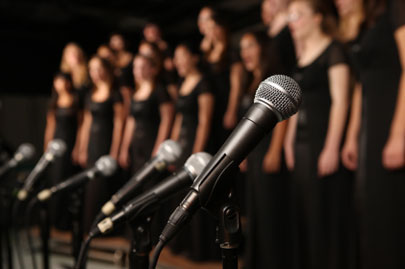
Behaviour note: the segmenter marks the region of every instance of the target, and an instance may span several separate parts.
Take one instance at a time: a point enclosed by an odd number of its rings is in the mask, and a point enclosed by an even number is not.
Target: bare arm
[[[230,129],[235,127],[237,120],[237,112],[242,89],[241,88],[241,83],[242,85],[241,78],[242,78],[243,66],[241,62],[237,62],[231,66],[230,81],[230,89],[229,98],[228,102],[227,109],[224,116],[224,121],[223,123],[225,128]]]
[[[124,129],[122,142],[120,150],[119,161],[121,167],[126,168],[128,167],[129,163],[129,157],[128,159],[129,153],[129,148],[131,144],[132,139],[136,125],[136,122],[134,118],[135,117],[129,116],[126,121],[125,127]]]
[[[85,167],[87,163],[87,151],[89,142],[90,134],[90,130],[91,126],[92,118],[90,111],[86,110],[84,112],[82,128],[81,126],[80,131],[79,152],[79,162],[81,166]]]
[[[280,171],[282,158],[281,157],[282,150],[287,127],[287,123],[288,122],[284,121],[277,124],[273,131],[270,144],[267,152],[264,158],[263,163],[263,170],[267,173],[276,173]]]
[[[47,114],[46,121],[46,126],[44,138],[44,152],[46,151],[48,143],[53,139],[56,126],[56,124],[55,115],[53,110],[49,110]]]
[[[399,85],[396,105],[394,115],[392,121],[388,139],[385,146],[383,150],[382,159],[383,164],[386,169],[392,170],[401,168],[405,166],[405,25],[395,31],[394,35],[397,46],[402,69]]]
[[[213,95],[209,93],[205,93],[198,96],[198,124],[196,132],[196,135],[193,148],[193,153],[195,153],[203,151],[205,147],[210,133],[211,125],[211,120],[213,111],[214,101]]]
[[[156,153],[161,143],[169,137],[171,128],[172,127],[174,112],[174,108],[172,103],[168,102],[161,104],[159,108],[160,110],[160,121],[159,128],[155,143],[154,148],[152,152],[153,157]]]
[[[178,113],[177,113],[175,117],[175,118],[171,135],[171,139],[175,141],[177,141],[179,138],[181,126],[182,120],[182,115]]]
[[[118,157],[119,147],[120,147],[123,128],[124,121],[123,116],[123,105],[120,103],[115,103],[114,106],[114,125],[113,130],[112,141],[110,150],[110,154],[113,158],[117,159]]]
[[[341,156],[342,154],[342,162],[348,169],[353,170],[357,169],[358,153],[358,138],[360,129],[361,119],[361,111],[362,87],[360,84],[356,84],[355,87],[352,98],[351,110],[349,122],[345,142],[342,151]]]
[[[339,163],[339,155],[341,140],[342,139],[346,121],[348,106],[348,93],[350,73],[349,68],[346,64],[339,64],[329,68],[328,72],[330,93],[332,101],[330,111],[327,133],[323,149],[318,160],[318,176],[323,177],[332,174],[338,169]]]
[[[295,163],[294,156],[294,143],[296,135],[296,131],[298,119],[298,113],[294,115],[287,121],[287,129],[284,142],[284,150],[285,154],[286,164],[289,170],[293,170],[294,168]]]

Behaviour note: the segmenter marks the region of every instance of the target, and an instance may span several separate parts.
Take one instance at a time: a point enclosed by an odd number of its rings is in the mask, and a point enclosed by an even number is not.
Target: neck
[[[330,37],[325,34],[319,29],[315,30],[310,34],[310,35],[305,38],[304,38],[299,42],[302,46],[301,48],[302,50],[306,50],[308,48],[314,47],[318,47],[320,43],[322,43],[330,38]]]
[[[185,77],[186,78],[198,76],[200,75],[200,73],[197,68],[192,68],[194,69],[191,69]]]
[[[360,6],[353,12],[345,16],[341,17],[341,21],[339,25],[339,34],[343,40],[344,41],[348,41],[353,39],[358,35],[360,26],[363,21],[364,21],[365,17],[363,10]]]

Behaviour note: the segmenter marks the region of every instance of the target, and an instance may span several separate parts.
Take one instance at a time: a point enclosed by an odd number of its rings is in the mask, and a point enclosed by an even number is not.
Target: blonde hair
[[[88,69],[86,61],[86,57],[84,52],[82,48],[77,44],[73,42],[69,42],[65,47],[62,54],[60,69],[62,72],[71,74],[74,87],[79,88],[84,85],[88,83]],[[72,50],[76,50],[78,54],[79,59],[79,63],[77,67],[73,71],[72,67],[68,64],[67,59],[68,52]]]

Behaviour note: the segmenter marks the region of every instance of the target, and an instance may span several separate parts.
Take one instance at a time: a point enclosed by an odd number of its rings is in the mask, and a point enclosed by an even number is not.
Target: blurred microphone
[[[189,192],[181,203],[171,215],[160,237],[160,245],[163,245],[170,240],[200,207],[208,208],[208,205],[220,202],[215,200],[224,199],[233,179],[230,175],[247,155],[260,141],[278,122],[286,119],[296,113],[301,102],[301,91],[299,86],[292,78],[282,75],[276,75],[268,78],[261,83],[256,92],[254,102],[248,111],[227,140],[217,153],[193,183]]]
[[[69,190],[81,185],[85,183],[90,180],[92,180],[98,176],[108,177],[114,174],[117,168],[117,164],[115,160],[109,155],[105,155],[98,159],[93,167],[82,172],[48,189],[45,189],[39,193],[38,192],[37,199],[40,201],[45,201],[52,197],[51,196],[60,192]]]
[[[166,170],[168,166],[172,164],[178,160],[180,156],[182,151],[180,145],[176,142],[172,140],[166,140],[159,146],[158,151],[156,156],[149,161],[138,171],[135,174],[120,190],[111,197],[111,200],[106,203],[102,208],[102,213],[106,216],[110,215],[115,209],[117,205],[121,204],[127,201],[131,194],[132,194],[149,178],[151,178],[161,173]]]
[[[26,161],[32,159],[35,153],[35,149],[33,145],[29,143],[24,143],[19,146],[15,153],[13,157],[0,167],[0,177],[4,175],[6,173],[11,169],[16,167],[20,164]]]
[[[46,152],[42,156],[34,168],[25,181],[24,185],[20,191],[18,192],[17,197],[21,202],[26,199],[34,184],[41,174],[49,164],[54,161],[55,157],[60,157],[66,150],[66,145],[64,141],[60,139],[55,139],[50,141],[47,148]]]
[[[91,236],[95,236],[100,233],[105,233],[111,230],[116,225],[136,216],[148,214],[154,212],[165,200],[169,198],[178,191],[188,186],[190,186],[193,181],[201,172],[208,163],[212,157],[209,153],[201,152],[192,155],[188,158],[183,167],[183,168],[176,172],[171,176],[152,188],[131,201],[124,206],[123,209],[100,222],[91,232]]]

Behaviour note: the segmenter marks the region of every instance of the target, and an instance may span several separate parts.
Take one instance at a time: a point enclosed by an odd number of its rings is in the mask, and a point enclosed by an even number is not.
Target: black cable
[[[165,245],[163,241],[161,240],[159,240],[155,248],[152,258],[149,268],[150,269],[154,269],[156,268],[159,257]]]
[[[91,240],[93,239],[93,235],[91,234],[89,234],[89,235],[86,240],[85,240],[81,246],[79,255],[75,265],[73,269],[84,269],[87,259],[87,255]]]
[[[21,242],[20,239],[21,239],[18,232],[17,225],[15,225],[16,229],[15,231],[14,229],[14,237],[13,235],[17,259],[19,266],[21,269],[25,269],[26,268],[24,262],[23,256],[21,252],[22,250],[22,248],[20,242]],[[20,200],[16,200],[14,204],[13,203],[12,214],[12,223],[17,224],[17,217],[20,204]]]
[[[30,232],[30,222],[33,209],[36,204],[38,200],[35,196],[33,199],[31,199],[27,206],[25,213],[25,219],[24,224],[26,236],[28,242],[29,250],[31,258],[32,265],[33,269],[37,269],[37,265],[35,255],[32,236]]]

